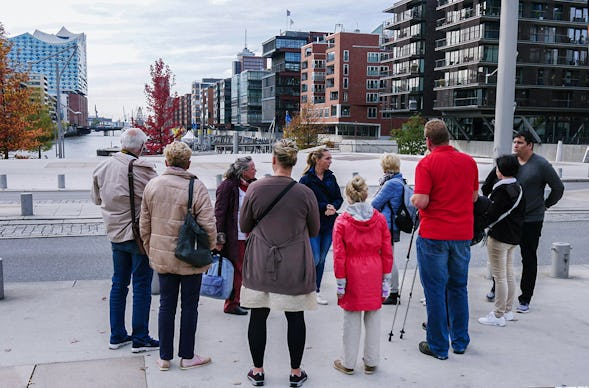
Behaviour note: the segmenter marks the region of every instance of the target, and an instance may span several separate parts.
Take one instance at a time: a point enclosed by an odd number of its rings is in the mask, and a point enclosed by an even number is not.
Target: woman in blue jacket
[[[386,218],[392,239],[391,243],[400,241],[400,231],[394,221],[395,216],[403,200],[403,185],[404,179],[400,171],[400,159],[398,155],[391,153],[384,153],[381,159],[381,166],[384,174],[379,180],[379,188],[371,203],[372,207],[381,212]],[[394,262],[392,273],[389,296],[383,302],[383,304],[396,305],[399,299],[399,277],[397,264]]]
[[[343,200],[340,188],[333,173],[329,168],[331,164],[332,160],[331,154],[327,148],[320,148],[309,153],[307,159],[307,165],[299,182],[304,184],[313,191],[317,199],[320,215],[320,230],[318,236],[310,238],[311,248],[312,248],[316,270],[316,280],[317,304],[328,305],[327,300],[323,299],[320,294],[320,287],[325,265],[325,260],[332,243],[332,235],[333,227],[337,214],[337,210],[341,207]]]

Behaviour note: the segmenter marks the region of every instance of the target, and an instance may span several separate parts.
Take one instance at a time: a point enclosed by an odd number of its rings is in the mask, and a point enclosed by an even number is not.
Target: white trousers
[[[381,326],[380,309],[372,311],[348,311],[344,310],[343,331],[343,356],[342,360],[343,366],[350,369],[354,369],[357,361],[362,330],[362,320],[364,323],[365,332],[363,358],[364,362],[367,366],[377,366],[380,358],[380,330]]]

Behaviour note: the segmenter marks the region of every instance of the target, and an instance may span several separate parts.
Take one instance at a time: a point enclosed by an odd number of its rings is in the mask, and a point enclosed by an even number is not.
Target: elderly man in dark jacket
[[[256,180],[255,176],[256,172],[255,164],[250,156],[237,158],[226,171],[224,180],[217,189],[216,194],[215,213],[217,229],[221,236],[217,244],[217,248],[223,257],[228,258],[234,265],[234,275],[233,290],[229,298],[225,301],[224,308],[225,313],[237,315],[246,315],[248,311],[240,307],[240,290],[242,282],[242,269],[245,250],[245,244],[246,234],[239,229],[239,212],[249,184]]]

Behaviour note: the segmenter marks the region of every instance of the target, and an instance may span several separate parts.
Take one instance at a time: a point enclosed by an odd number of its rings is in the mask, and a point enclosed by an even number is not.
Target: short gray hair
[[[126,150],[137,151],[141,150],[142,146],[146,142],[148,138],[146,134],[142,130],[138,128],[129,128],[122,133],[120,141],[121,141],[122,148]]]
[[[252,160],[252,156],[246,156],[244,157],[240,157],[235,160],[235,162],[230,165],[229,169],[225,172],[224,177],[230,179],[236,177],[241,178],[243,174],[249,167],[249,165]]]

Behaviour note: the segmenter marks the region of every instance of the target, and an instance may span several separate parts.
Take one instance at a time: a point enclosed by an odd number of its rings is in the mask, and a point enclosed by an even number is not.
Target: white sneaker
[[[495,312],[491,312],[485,317],[483,317],[478,319],[479,323],[486,325],[489,325],[503,327],[506,325],[506,321],[504,317],[497,318],[494,313]]]
[[[318,292],[316,295],[316,300],[319,305],[328,305],[328,301],[322,298],[320,294]]]
[[[514,315],[512,311],[509,311],[505,313],[503,317],[504,317],[506,321],[514,321],[515,319]]]

